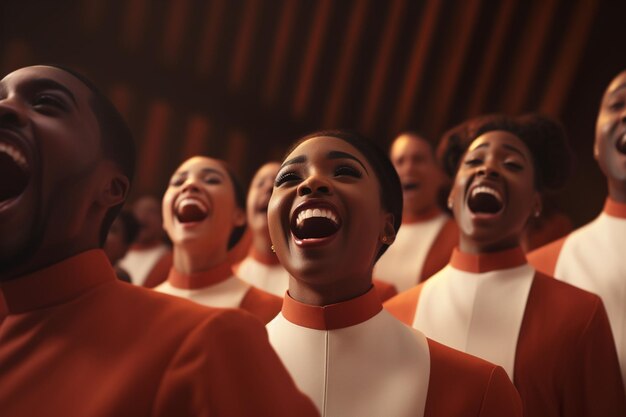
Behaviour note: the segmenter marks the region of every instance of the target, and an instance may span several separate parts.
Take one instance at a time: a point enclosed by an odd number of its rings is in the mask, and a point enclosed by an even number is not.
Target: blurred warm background
[[[592,157],[595,118],[601,94],[611,78],[626,66],[626,2],[609,0],[418,0],[1,0],[0,5],[0,68],[3,74],[27,64],[51,62],[71,66],[87,74],[109,94],[131,125],[140,153],[134,196],[146,193],[161,194],[172,171],[184,157],[202,152],[228,160],[246,182],[264,160],[280,157],[290,142],[308,131],[333,127],[357,128],[385,148],[399,130],[416,129],[435,142],[444,130],[465,118],[488,112],[519,113],[536,109],[562,119],[579,160],[572,184],[556,199],[577,226],[595,216],[603,202],[606,187]]]

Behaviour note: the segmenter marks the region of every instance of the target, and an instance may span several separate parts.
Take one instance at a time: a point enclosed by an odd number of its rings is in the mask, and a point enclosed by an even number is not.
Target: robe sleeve
[[[522,417],[522,404],[518,392],[514,387],[505,371],[500,367],[495,367],[492,373],[484,395],[479,415],[481,417],[499,417],[503,416],[518,417]]]
[[[179,416],[209,417],[226,416],[233,417],[254,416],[262,417],[303,416],[320,416],[310,399],[298,391],[292,379],[269,343],[266,331],[260,322],[247,313],[236,310],[225,310],[204,321],[186,337],[172,358],[164,374],[156,396],[152,417]]]
[[[598,297],[595,309],[576,346],[572,346],[570,358],[563,366],[562,372],[565,386],[563,396],[563,416],[608,417],[626,416],[626,397],[613,337],[607,315],[602,301]]]
[[[565,237],[533,251],[527,255],[528,261],[535,269],[551,277],[555,276],[554,274],[561,250],[567,237]]]

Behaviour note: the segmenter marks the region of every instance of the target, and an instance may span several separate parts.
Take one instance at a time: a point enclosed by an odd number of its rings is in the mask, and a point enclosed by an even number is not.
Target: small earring
[[[388,244],[389,240],[389,238],[387,236],[383,236],[381,240],[382,240],[382,243],[387,244]]]
[[[541,215],[541,210],[539,209],[534,212],[534,217],[537,218]]]
[[[271,251],[274,253],[276,253],[274,245],[272,243],[271,247]]]
[[[453,204],[452,200],[449,199],[447,202],[447,206],[449,210],[452,210],[453,206]]]

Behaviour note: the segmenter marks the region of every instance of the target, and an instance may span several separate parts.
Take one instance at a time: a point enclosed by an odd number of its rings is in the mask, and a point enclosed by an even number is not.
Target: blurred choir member
[[[280,263],[272,247],[267,220],[267,208],[277,174],[281,164],[277,162],[269,162],[259,169],[252,180],[248,194],[247,203],[247,216],[249,228],[252,232],[252,242],[249,253],[245,260],[235,268],[236,274],[241,279],[258,288],[278,296],[283,297],[288,288],[289,280],[289,274]],[[381,280],[374,280],[374,285],[381,302],[386,300],[397,294],[395,287]]]
[[[248,255],[238,266],[235,272],[238,277],[249,284],[282,298],[288,288],[289,274],[279,263],[278,259],[273,251],[267,223],[267,209],[273,186],[280,164],[276,162],[269,162],[260,167],[252,179],[248,193],[246,206],[248,226],[252,236],[252,241]]]
[[[617,417],[626,415],[626,401],[610,325],[601,299],[595,295],[537,272],[528,263],[519,242],[529,217],[541,213],[541,190],[559,188],[569,177],[570,154],[562,127],[551,120],[540,116],[532,115],[513,119],[504,116],[485,119],[474,135],[465,141],[467,151],[456,146],[449,149],[459,156],[447,160],[456,160],[457,174],[448,201],[460,228],[460,241],[447,266],[424,283],[401,294],[386,303],[386,308],[404,322],[442,343],[503,366],[519,391],[526,417]]]
[[[607,179],[608,193],[603,210],[596,219],[565,237],[530,254],[528,259],[537,269],[566,282],[597,294],[602,298],[605,304],[619,355],[622,377],[626,382],[626,257],[624,251],[626,244],[626,71],[623,71],[612,80],[604,93],[600,106],[596,125],[594,149],[594,156],[601,170]]]
[[[305,136],[294,145],[281,166],[269,205],[268,214],[270,233],[277,255],[291,276],[281,313],[267,326],[271,343],[303,392],[311,397],[324,417],[390,417],[423,416],[428,417],[521,416],[521,404],[518,394],[501,367],[454,350],[428,339],[420,332],[402,324],[383,309],[372,285],[372,269],[376,260],[392,244],[401,222],[402,210],[402,189],[395,170],[385,154],[372,143],[356,133],[347,131],[322,131]]]
[[[139,225],[132,212],[123,209],[119,214],[110,227],[103,249],[109,260],[113,266],[119,279],[128,283],[133,283],[128,272],[118,265],[118,261],[123,258],[136,238],[139,230]]]
[[[164,281],[167,276],[157,265],[170,255],[170,247],[165,244],[163,237],[163,228],[160,203],[154,196],[142,196],[133,205],[132,212],[141,226],[136,240],[123,259],[119,262],[119,266],[129,273],[133,284],[150,288],[154,287]]]
[[[394,285],[397,291],[403,291],[426,279],[446,265],[452,251],[458,242],[458,229],[453,219],[441,210],[438,203],[438,198],[446,182],[445,175],[437,162],[431,144],[426,140],[413,132],[406,132],[397,137],[391,147],[390,158],[400,178],[404,202],[402,218],[402,227],[393,245],[377,263],[374,269],[374,277]]]
[[[120,282],[101,248],[110,226],[127,197],[134,170],[135,154],[131,132],[111,103],[84,77],[68,70],[49,66],[32,66],[15,71],[0,80],[0,140],[6,152],[0,152],[0,290],[0,414],[4,417],[85,417],[254,416],[277,417],[318,415],[311,401],[299,392],[270,345],[263,325],[244,311],[213,309]]]
[[[197,156],[187,160],[174,172],[164,196],[162,207],[165,230],[173,244],[173,263],[166,281],[154,289],[158,291],[189,299],[201,304],[216,307],[241,308],[248,311],[265,323],[269,322],[281,309],[281,298],[256,288],[234,276],[232,270],[232,262],[227,252],[234,247],[242,236],[246,228],[245,194],[240,184],[225,162],[212,158]]]

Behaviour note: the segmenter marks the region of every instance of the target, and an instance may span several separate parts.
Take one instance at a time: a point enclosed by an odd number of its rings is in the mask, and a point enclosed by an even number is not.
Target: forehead
[[[155,197],[147,196],[141,198],[137,200],[133,206],[134,210],[148,210],[156,208],[160,208],[160,203]]]
[[[227,171],[222,161],[217,159],[206,157],[192,157],[184,162],[180,165],[176,172],[178,173],[183,172],[196,172],[201,171],[205,169],[209,169],[213,171],[217,171],[222,174],[226,176],[227,175]]]
[[[310,160],[317,159],[328,159],[329,152],[336,151],[343,152],[355,157],[371,172],[371,167],[369,162],[361,152],[355,147],[343,139],[329,136],[319,136],[308,139],[299,145],[287,156],[286,160],[297,157],[304,156]]]
[[[429,154],[431,150],[430,144],[424,139],[418,136],[408,134],[404,134],[397,137],[392,146],[391,152],[392,156],[394,155],[399,156],[399,155],[412,153]]]
[[[265,164],[258,169],[254,176],[254,179],[262,178],[268,176],[274,177],[278,173],[280,166],[281,165],[277,162],[271,162]]]
[[[0,88],[5,89],[9,88],[14,89],[31,85],[35,85],[39,82],[45,80],[53,81],[71,92],[79,104],[88,100],[92,94],[90,89],[80,80],[73,75],[61,69],[47,66],[32,66],[19,69],[5,76],[0,82]]]
[[[618,90],[622,90],[626,89],[626,71],[623,71],[614,78],[611,82],[607,88],[605,92],[605,97],[606,97],[618,91]]]
[[[514,134],[510,132],[497,130],[484,133],[473,141],[468,148],[468,153],[478,149],[483,149],[489,151],[494,151],[504,149],[512,150],[511,147],[522,153],[526,157],[530,159],[531,157],[530,152],[526,144]]]

